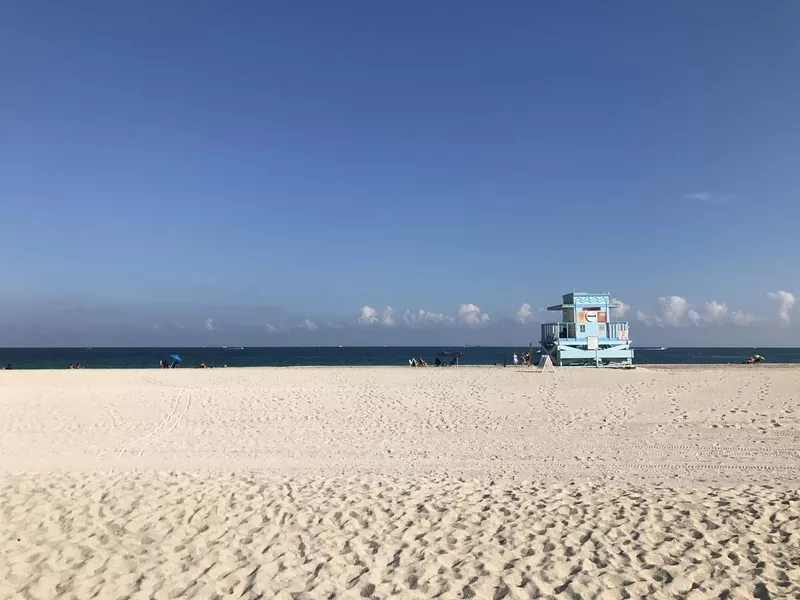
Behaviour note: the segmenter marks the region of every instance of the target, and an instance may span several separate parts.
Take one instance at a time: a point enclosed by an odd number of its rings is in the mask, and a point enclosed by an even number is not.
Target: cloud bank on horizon
[[[403,323],[410,327],[419,327],[445,325],[455,325],[459,324],[468,327],[485,327],[490,323],[491,319],[489,315],[481,310],[479,306],[471,303],[459,305],[458,316],[454,317],[422,309],[414,311],[407,309],[403,314]],[[357,321],[358,325],[369,326],[393,327],[398,324],[394,318],[394,309],[388,306],[382,310],[378,310],[368,305],[364,305],[361,310]]]
[[[397,309],[388,305],[380,309],[364,303],[349,319],[312,312],[307,315],[288,312],[277,308],[243,309],[204,307],[164,312],[157,319],[145,308],[94,309],[77,307],[38,312],[0,314],[0,343],[9,346],[42,345],[92,345],[225,344],[251,345],[338,344],[396,344],[403,345],[452,343],[502,345],[517,340],[536,341],[539,323],[558,320],[561,316],[531,302],[522,302],[517,309],[487,311],[474,302],[456,304],[450,312],[427,309]],[[781,345],[795,345],[794,334],[798,326],[792,319],[797,297],[791,291],[783,289],[763,294],[769,310],[754,312],[719,300],[693,301],[679,295],[660,296],[651,303],[628,303],[614,296],[611,318],[615,320],[631,319],[638,324],[634,337],[637,343],[667,343],[673,345],[768,345],[774,341]]]
[[[797,299],[791,292],[782,290],[766,294],[778,306],[775,315],[756,315],[744,309],[731,309],[726,303],[714,300],[695,305],[682,296],[675,295],[659,297],[654,310],[636,310],[636,320],[648,327],[673,327],[729,324],[742,327],[761,322],[772,321],[784,326],[791,324],[791,314]],[[477,304],[468,303],[459,305],[456,317],[421,309],[416,311],[405,310],[402,321],[394,322],[394,310],[387,306],[382,312],[367,305],[362,307],[358,321],[359,325],[392,327],[404,324],[410,327],[462,326],[469,327],[486,327],[493,321]],[[540,307],[537,312],[529,302],[523,302],[514,314],[513,321],[520,325],[529,325],[541,322],[539,315],[546,310]],[[614,318],[623,318],[631,312],[631,306],[618,298],[612,298]]]
[[[738,326],[744,326],[763,321],[769,320],[769,317],[757,316],[742,309],[731,310],[727,304],[713,300],[705,303],[701,306],[695,307],[681,296],[673,295],[658,298],[658,306],[655,312],[645,312],[639,309],[636,314],[636,319],[649,327],[655,326],[660,327],[672,326],[677,327],[688,325],[696,326],[727,323]],[[767,297],[775,301],[779,305],[774,319],[781,325],[788,325],[790,321],[790,314],[795,303],[795,297],[791,292],[785,291],[767,293]]]

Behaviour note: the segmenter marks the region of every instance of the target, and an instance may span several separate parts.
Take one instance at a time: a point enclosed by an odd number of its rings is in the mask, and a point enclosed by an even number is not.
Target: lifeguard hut
[[[628,322],[611,322],[610,310],[620,306],[611,302],[610,295],[603,293],[581,293],[573,292],[562,296],[562,304],[548,307],[549,310],[562,312],[560,322],[546,323],[541,324],[541,355],[549,355],[555,365],[562,366],[570,365],[632,367],[634,354],[629,336]]]

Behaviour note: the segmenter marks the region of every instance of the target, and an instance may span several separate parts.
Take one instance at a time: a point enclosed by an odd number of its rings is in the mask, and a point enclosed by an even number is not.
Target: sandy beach
[[[158,598],[797,598],[800,591],[800,368],[753,367],[639,368],[633,371],[566,369],[542,375],[523,368],[323,368],[91,371],[14,371],[0,373],[0,598]]]

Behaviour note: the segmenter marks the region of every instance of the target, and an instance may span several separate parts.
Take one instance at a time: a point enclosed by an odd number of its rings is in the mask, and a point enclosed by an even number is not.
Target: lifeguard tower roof
[[[562,310],[565,308],[573,308],[578,304],[603,304],[610,308],[619,308],[620,304],[612,304],[610,300],[611,297],[609,293],[596,293],[574,292],[562,295],[562,304],[550,306],[546,310]]]

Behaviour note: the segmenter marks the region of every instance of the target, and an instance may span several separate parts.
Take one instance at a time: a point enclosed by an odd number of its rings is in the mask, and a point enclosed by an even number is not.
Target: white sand
[[[800,369],[756,368],[644,369],[629,372],[564,369],[554,375],[509,368],[350,368],[22,372],[0,372],[0,547],[0,598],[409,598],[595,598],[800,598]]]

